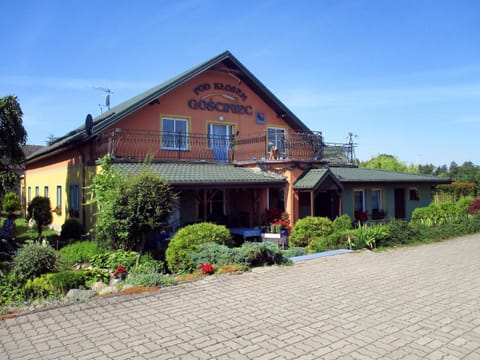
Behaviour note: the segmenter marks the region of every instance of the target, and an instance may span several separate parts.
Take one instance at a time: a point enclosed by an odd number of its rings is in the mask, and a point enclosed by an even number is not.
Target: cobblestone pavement
[[[0,359],[290,359],[480,359],[480,234],[434,244],[376,252],[363,251],[299,262],[292,266],[264,268],[240,275],[214,276],[145,295],[110,297],[23,315],[0,322]]]

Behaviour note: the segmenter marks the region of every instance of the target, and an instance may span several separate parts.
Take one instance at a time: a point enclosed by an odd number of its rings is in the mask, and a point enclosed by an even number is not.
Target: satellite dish
[[[93,124],[93,118],[91,114],[89,114],[86,116],[85,123],[85,128],[87,135],[91,135],[92,134]]]

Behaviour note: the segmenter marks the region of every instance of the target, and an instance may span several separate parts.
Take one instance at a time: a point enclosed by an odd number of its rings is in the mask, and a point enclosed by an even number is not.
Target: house
[[[390,210],[390,189],[398,189],[392,182],[368,182],[368,175],[356,183],[350,172],[338,173],[340,164],[354,172],[354,167],[333,148],[325,143],[321,132],[311,130],[230,53],[227,51],[174,78],[114,107],[93,119],[91,115],[86,115],[85,124],[28,156],[22,184],[22,194],[27,204],[36,194],[50,197],[54,214],[53,227],[58,230],[67,218],[77,218],[88,230],[94,223],[94,209],[86,205],[87,195],[86,189],[99,169],[99,159],[109,153],[114,160],[114,166],[126,172],[136,173],[147,155],[152,159],[152,168],[170,183],[179,196],[175,203],[171,223],[173,228],[200,221],[212,221],[232,227],[255,227],[265,222],[266,209],[277,208],[287,210],[293,222],[306,215],[326,215],[332,217],[359,209],[364,210],[376,207]],[[447,179],[430,178],[418,182],[419,178],[398,179],[409,195],[410,188],[421,188],[419,194],[427,200],[432,186]],[[372,203],[374,189],[382,190],[374,207]],[[358,206],[360,199],[360,189],[364,189],[362,207]],[[410,209],[406,203],[404,216],[409,215]]]

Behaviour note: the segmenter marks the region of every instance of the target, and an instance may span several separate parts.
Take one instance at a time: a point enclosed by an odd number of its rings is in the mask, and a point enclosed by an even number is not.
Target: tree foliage
[[[18,176],[15,171],[23,165],[25,158],[22,147],[26,143],[27,137],[27,133],[23,126],[23,121],[22,119],[23,113],[15,95],[10,95],[0,99],[0,189],[0,196],[10,189],[14,189],[18,181]]]
[[[403,172],[408,172],[408,168],[407,165],[399,161],[395,156],[386,154],[381,154],[369,160],[364,162],[360,162],[360,167],[363,168],[375,169],[388,171]]]
[[[42,233],[43,227],[48,225],[52,223],[53,219],[51,210],[50,199],[47,197],[37,196],[32,199],[29,205],[27,211],[27,215],[28,219],[32,219],[36,222],[38,237],[38,241],[40,241]]]
[[[166,181],[151,170],[147,162],[138,174],[128,177],[113,167],[113,161],[108,155],[100,160],[101,170],[94,178],[92,184],[88,189],[90,197],[88,203],[97,205],[95,229],[96,238],[102,246],[113,249],[131,250],[137,246],[142,253],[147,233],[159,230],[168,224],[172,208],[172,200],[175,196]]]
[[[168,223],[172,209],[172,205],[171,201],[174,195],[169,184],[161,177],[155,174],[149,170],[146,164],[145,169],[140,173],[134,176],[120,186],[120,191],[114,202],[113,215],[116,220],[121,223],[126,233],[126,237],[124,238],[123,249],[128,250],[138,247],[141,255],[148,233],[160,230],[166,227]]]
[[[13,213],[20,210],[21,208],[21,204],[19,199],[16,193],[12,192],[10,192],[5,195],[2,205],[2,207],[3,211],[9,214]]]

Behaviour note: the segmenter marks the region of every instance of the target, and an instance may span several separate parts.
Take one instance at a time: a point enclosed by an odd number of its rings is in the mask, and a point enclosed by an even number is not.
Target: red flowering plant
[[[118,265],[117,269],[112,272],[112,276],[115,278],[122,278],[122,279],[126,278],[127,272],[125,266],[121,265]]]
[[[269,225],[268,231],[272,233],[280,233],[284,231],[288,233],[291,231],[291,227],[290,222],[289,215],[288,213],[277,208],[272,208],[267,210],[267,222]]]
[[[214,270],[212,264],[208,263],[203,263],[198,265],[198,269],[203,273],[201,274],[208,275],[213,274]]]

